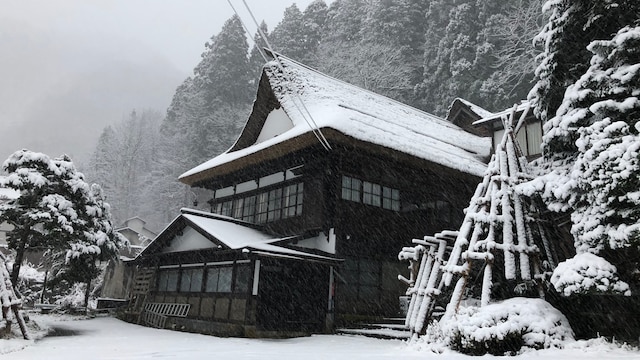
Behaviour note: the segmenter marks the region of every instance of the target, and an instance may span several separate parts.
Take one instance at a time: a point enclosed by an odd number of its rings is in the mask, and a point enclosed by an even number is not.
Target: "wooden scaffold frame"
[[[516,186],[532,179],[527,161],[518,143],[516,135],[525,122],[529,107],[524,110],[516,123],[516,105],[508,117],[502,117],[505,132],[492,157],[482,181],[478,186],[465,212],[465,216],[448,259],[443,259],[444,247],[436,251],[437,241],[426,236],[424,241],[414,240],[418,245],[412,248],[404,248],[398,257],[402,260],[410,260],[413,271],[410,279],[400,278],[409,284],[407,295],[411,296],[406,323],[414,339],[425,332],[428,322],[432,317],[435,300],[454,284],[443,318],[450,318],[456,314],[463,299],[469,291],[469,285],[482,276],[480,296],[480,306],[487,306],[491,301],[496,269],[505,269],[501,276],[511,294],[517,293],[524,284],[532,284],[537,296],[544,297],[542,282],[546,270],[555,268],[554,250],[547,236],[539,207],[530,199],[517,191]]]

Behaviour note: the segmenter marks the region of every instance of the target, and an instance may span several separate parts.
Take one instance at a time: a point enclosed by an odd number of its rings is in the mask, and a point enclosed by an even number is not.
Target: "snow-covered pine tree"
[[[362,10],[365,6],[365,0],[335,0],[330,5],[327,14],[327,18],[321,42],[322,46],[326,49],[332,46],[337,46],[341,47],[360,42],[363,37],[362,30],[363,24],[366,19],[366,13]]]
[[[64,280],[72,284],[82,282],[87,283],[85,301],[86,307],[88,299],[88,293],[91,281],[99,275],[100,269],[98,265],[98,261],[107,261],[116,257],[119,249],[126,245],[126,239],[112,229],[110,206],[105,202],[104,195],[100,186],[96,184],[89,186],[84,180],[84,175],[77,171],[68,155],[52,160],[60,170],[61,178],[57,188],[59,197],[67,200],[69,208],[74,209],[76,215],[66,223],[68,229],[57,236],[64,242],[64,247],[52,250],[53,265],[51,270],[54,282]]]
[[[257,86],[262,69],[266,61],[265,60],[266,56],[263,49],[268,47],[259,31],[256,30],[253,39],[254,43],[250,51],[249,56],[249,64],[253,78],[252,79],[255,88]],[[262,32],[267,38],[267,42],[269,39],[268,25],[263,20],[259,26]]]
[[[16,255],[11,274],[11,283],[17,284],[18,276],[26,251],[33,248],[54,248],[62,246],[59,237],[49,235],[63,232],[69,230],[64,226],[68,218],[73,217],[73,211],[67,206],[68,202],[56,193],[56,188],[60,179],[60,170],[47,155],[27,150],[21,150],[14,153],[3,163],[2,168],[7,174],[4,178],[0,178],[4,187],[16,190],[20,193],[19,197],[4,203],[0,205],[0,222],[6,222],[13,225],[13,229],[7,233],[7,241],[9,249],[14,250]],[[58,218],[56,214],[64,214]]]
[[[544,122],[543,154],[547,159],[572,161],[576,152],[575,142],[579,136],[576,130],[582,124],[578,124],[568,129],[557,129],[559,118],[554,115],[562,103],[566,88],[577,81],[588,68],[592,54],[586,48],[592,41],[611,39],[616,32],[625,25],[631,24],[638,16],[638,2],[634,0],[547,0],[542,9],[549,16],[549,20],[535,40],[538,45],[543,47],[536,73],[537,82],[529,94],[529,98],[534,101],[536,116]]]
[[[638,27],[640,23],[640,4],[636,1],[576,1],[548,1],[545,8],[551,11],[551,20],[539,37],[546,41],[545,53],[537,74],[540,79],[531,94],[538,103],[540,116],[547,121],[544,126],[543,148],[546,162],[542,164],[553,170],[539,180],[542,196],[551,210],[571,213],[572,232],[578,257],[588,252],[602,256],[601,263],[609,263],[614,270],[617,266],[622,281],[630,281],[640,266],[639,225],[640,220],[638,186],[640,182],[640,138],[639,134],[640,104],[638,100],[640,93],[640,38]],[[587,56],[578,50],[567,54],[564,46],[574,46],[574,41],[583,46]],[[583,268],[587,268],[584,261],[571,261]],[[612,284],[618,280],[615,274],[607,280]],[[562,289],[580,288],[585,286],[570,286],[565,284]],[[576,71],[569,75],[565,74],[568,68]],[[597,273],[591,281],[596,284]]]
[[[149,185],[148,178],[152,170],[153,160],[157,157],[160,140],[159,132],[162,116],[159,112],[152,110],[134,111],[133,110],[128,117],[117,123],[104,129],[92,156],[91,163],[86,172],[88,182],[93,182],[102,184],[104,192],[114,206],[114,221],[119,223],[134,216],[139,216],[146,219],[155,212],[155,208],[147,206],[147,202],[143,200],[144,189]],[[160,227],[165,224],[153,224]]]
[[[214,110],[220,103],[243,104],[250,101],[253,90],[250,84],[250,72],[248,61],[248,45],[244,29],[238,16],[234,15],[225,22],[219,34],[213,36],[207,44],[200,63],[194,69],[194,83],[203,95],[208,110]],[[208,154],[212,156],[216,154]]]
[[[324,32],[327,19],[328,7],[323,0],[315,0],[309,4],[303,13],[303,28],[304,54],[300,61],[309,66],[317,66],[318,62],[318,49]]]
[[[280,22],[274,29],[271,35],[271,43],[275,51],[279,52],[297,61],[303,61],[305,56],[305,52],[304,33],[305,29],[303,21],[303,15],[302,13],[295,3],[285,9],[282,20]]]
[[[578,151],[570,176],[573,185],[569,204],[574,210],[571,216],[577,253],[590,252],[596,254],[601,254],[615,265],[624,259],[627,264],[623,271],[630,272],[638,269],[640,258],[633,259],[627,254],[623,256],[608,250],[618,250],[634,247],[636,255],[640,246],[640,38],[640,18],[635,25],[624,27],[610,40],[593,41],[588,47],[593,54],[590,67],[578,81],[567,89],[563,103],[558,112],[558,124],[555,129],[566,130],[579,124],[577,144]]]

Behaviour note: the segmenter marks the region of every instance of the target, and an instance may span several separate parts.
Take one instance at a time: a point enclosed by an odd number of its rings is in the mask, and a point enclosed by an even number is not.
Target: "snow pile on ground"
[[[0,359],[22,360],[45,359],[49,360],[124,359],[148,360],[160,358],[182,360],[214,359],[223,360],[230,359],[295,360],[305,359],[360,360],[415,360],[429,358],[452,360],[470,360],[471,356],[445,349],[443,355],[425,353],[424,348],[398,340],[382,340],[360,336],[324,335],[287,339],[267,339],[221,338],[211,336],[150,328],[132,324],[108,317],[89,319],[79,317],[50,315],[46,316],[36,314],[31,317],[53,330],[52,336],[48,336],[39,341],[25,341],[20,339],[0,340]],[[518,360],[540,359],[554,360],[627,360],[640,358],[638,349],[611,343],[601,339],[579,342],[567,340],[562,349],[558,348],[524,352],[518,356]],[[486,355],[484,359],[494,359],[492,355]]]
[[[461,307],[456,315],[451,318],[443,318],[439,324],[432,324],[426,334],[418,342],[426,342],[433,351],[443,352],[443,346],[471,355],[514,355],[530,349],[562,348],[566,342],[573,340],[573,333],[565,316],[542,299],[518,298],[513,298],[500,302],[481,307],[472,306]]]
[[[618,279],[616,267],[604,259],[596,255],[589,253],[581,253],[559,264],[552,274],[551,281],[557,291],[561,293],[565,296],[569,296],[575,294],[598,293],[621,294],[626,296],[630,296],[631,292],[627,283]]]
[[[30,314],[23,311],[22,313],[29,337],[29,341],[24,339],[17,323],[13,322],[11,329],[11,333],[0,338],[0,359],[3,359],[2,354],[5,354],[21,350],[33,345],[37,341],[45,337],[49,332],[49,326],[40,321],[34,321],[30,318]]]

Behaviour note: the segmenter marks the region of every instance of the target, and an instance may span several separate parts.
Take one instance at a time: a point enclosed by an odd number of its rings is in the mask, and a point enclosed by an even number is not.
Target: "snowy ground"
[[[66,330],[67,336],[50,336],[34,342],[16,339],[0,340],[0,359],[20,360],[25,359],[71,360],[102,359],[232,359],[276,359],[280,360],[295,359],[347,359],[351,360],[414,359],[472,359],[452,351],[438,354],[418,350],[415,346],[396,340],[380,340],[358,336],[336,335],[319,335],[308,337],[278,340],[263,339],[219,338],[210,336],[155,329],[129,324],[113,318],[103,317],[92,319],[75,319],[67,317],[35,316],[36,321],[50,327]],[[531,351],[516,357],[519,359],[549,359],[578,360],[640,359],[640,350],[633,348],[614,345],[598,340],[587,342],[571,342],[562,350]]]

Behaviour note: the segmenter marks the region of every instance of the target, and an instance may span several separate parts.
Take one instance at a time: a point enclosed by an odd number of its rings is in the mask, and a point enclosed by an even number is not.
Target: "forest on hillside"
[[[274,50],[332,76],[440,116],[445,116],[449,105],[457,96],[476,103],[489,110],[500,110],[526,98],[534,77],[535,57],[540,52],[531,41],[543,26],[542,0],[518,0],[507,2],[496,0],[336,0],[329,5],[322,0],[316,0],[303,9],[294,4],[287,8],[277,26],[270,30],[263,21],[260,27]],[[102,185],[112,207],[116,224],[136,215],[144,218],[152,229],[159,230],[178,213],[179,208],[191,204],[196,194],[177,181],[179,174],[227,150],[239,134],[249,115],[264,59],[262,50],[267,45],[256,30],[251,47],[242,23],[251,28],[249,21],[235,16],[228,19],[219,33],[213,35],[205,45],[200,63],[195,64],[193,74],[179,86],[166,110],[133,110],[128,118],[104,129],[88,166],[84,170],[89,179]]]

